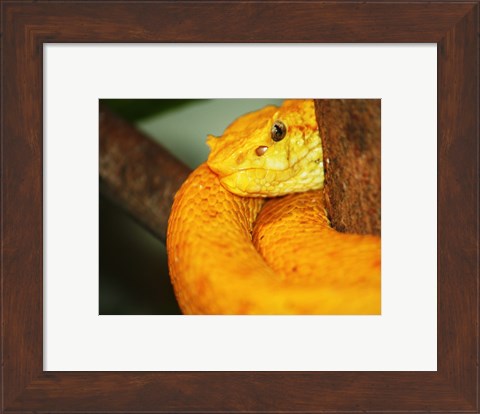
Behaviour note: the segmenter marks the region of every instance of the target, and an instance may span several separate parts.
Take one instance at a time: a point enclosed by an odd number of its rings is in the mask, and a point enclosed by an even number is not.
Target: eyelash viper
[[[330,227],[323,203],[323,168],[322,149],[312,100],[285,100],[281,107],[270,106],[239,118],[228,127],[220,138],[209,136],[207,142],[211,149],[209,159],[192,173],[176,194],[167,231],[167,246],[169,269],[176,296],[183,314],[378,314],[381,310],[380,259],[381,239],[376,236],[340,233]]]

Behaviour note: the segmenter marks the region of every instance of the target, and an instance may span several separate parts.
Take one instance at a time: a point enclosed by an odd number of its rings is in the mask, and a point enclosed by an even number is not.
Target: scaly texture
[[[380,314],[380,241],[378,237],[353,235],[338,233],[330,228],[323,206],[323,194],[321,190],[285,196],[265,202],[263,197],[278,194],[278,183],[284,183],[279,193],[284,194],[286,188],[302,191],[321,187],[323,176],[320,139],[316,127],[312,123],[313,101],[286,101],[281,108],[269,107],[240,118],[229,127],[221,139],[215,138],[208,164],[203,164],[192,173],[176,195],[167,231],[167,246],[170,274],[178,301],[183,312],[189,314]],[[275,135],[279,117],[286,129]],[[268,146],[267,157],[264,151],[256,151],[257,146]],[[257,197],[244,197],[250,191]]]
[[[220,138],[209,136],[207,143],[212,149],[207,162],[213,171],[219,175],[221,184],[237,195],[252,197],[252,196],[269,197],[322,188],[324,179],[322,147],[315,116],[313,100],[287,100],[280,108],[269,106],[258,111],[244,115],[231,124]],[[285,127],[285,134],[277,141],[273,140],[271,131],[277,120]],[[256,153],[259,148],[263,148],[262,152]]]
[[[315,291],[318,302],[312,307],[299,301],[297,308],[299,314],[319,313],[324,314],[380,314],[380,238],[373,236],[340,233],[331,228],[325,213],[323,191],[311,191],[305,193],[286,196],[268,201],[260,213],[255,224],[253,235],[254,244],[269,266],[276,272],[278,277],[287,282],[292,286],[304,286]]]

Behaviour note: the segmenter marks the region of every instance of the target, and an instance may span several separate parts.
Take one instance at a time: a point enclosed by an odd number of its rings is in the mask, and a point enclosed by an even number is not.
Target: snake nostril
[[[245,159],[246,155],[246,154],[242,152],[242,153],[239,154],[236,159],[236,163],[239,164],[243,163]]]
[[[266,146],[260,146],[255,150],[257,151],[255,151],[258,156],[261,156],[265,154],[268,149],[268,147]]]

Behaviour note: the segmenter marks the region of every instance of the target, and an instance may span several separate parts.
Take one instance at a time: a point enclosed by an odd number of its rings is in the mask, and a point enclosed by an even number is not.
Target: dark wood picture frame
[[[38,1],[34,2],[6,1],[1,2],[2,46],[1,108],[2,246],[1,275],[2,412],[111,412],[115,411],[186,412],[300,412],[391,411],[478,412],[478,273],[479,15],[479,1],[411,2],[318,1],[286,2],[267,1],[248,2],[196,2]],[[438,372],[43,372],[43,264],[42,157],[43,99],[42,84],[43,44],[58,42],[210,42],[427,43],[437,43],[438,58]],[[423,166],[411,166],[421,175]]]

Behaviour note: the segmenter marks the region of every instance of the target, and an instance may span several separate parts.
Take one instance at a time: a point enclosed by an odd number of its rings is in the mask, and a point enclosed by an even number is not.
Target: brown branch
[[[174,157],[165,149],[141,133],[127,122],[119,118],[106,108],[101,105],[100,110],[99,139],[100,143],[100,192],[114,203],[123,209],[144,227],[161,240],[165,242],[167,224],[174,195],[189,174],[190,169]]]
[[[349,100],[327,99],[316,101],[316,114],[322,140],[325,171],[325,191],[326,207],[333,227],[340,231],[367,234],[380,234],[381,222],[381,194],[380,129],[380,100],[353,99]]]

